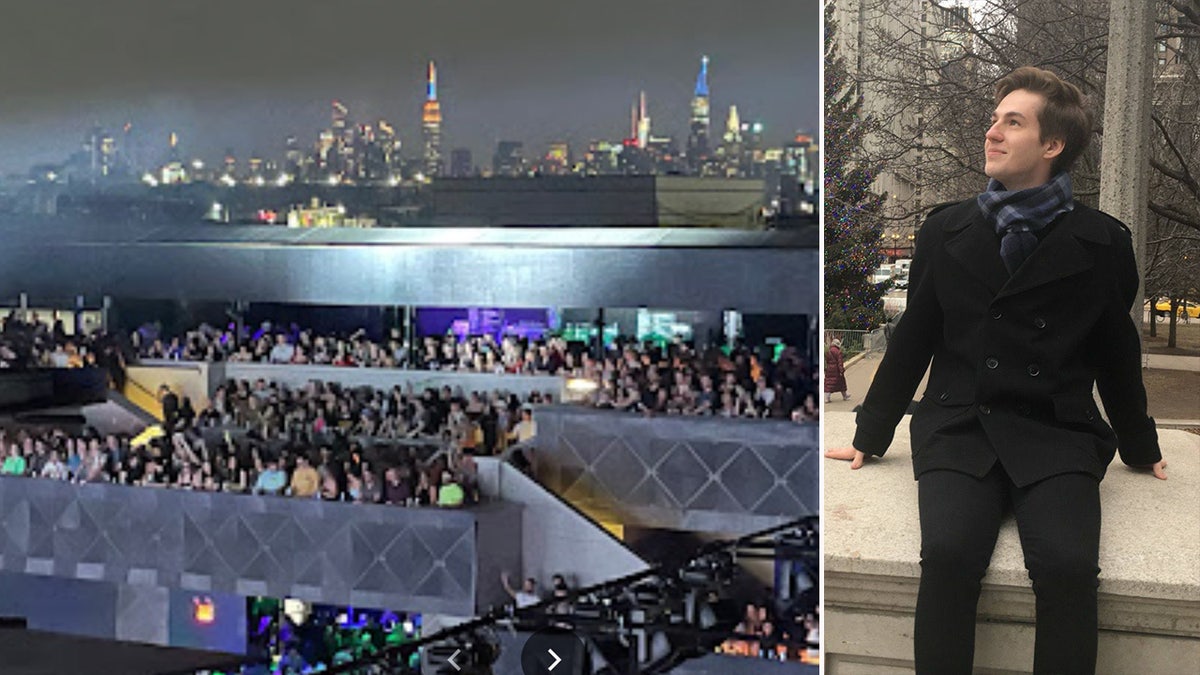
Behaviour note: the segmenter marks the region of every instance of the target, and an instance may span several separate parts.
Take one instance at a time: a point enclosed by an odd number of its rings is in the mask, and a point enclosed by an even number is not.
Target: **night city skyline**
[[[259,2],[249,9],[218,1],[190,9],[126,0],[96,8],[90,5],[18,8],[0,31],[0,74],[10,90],[0,103],[0,174],[24,173],[32,164],[61,162],[77,149],[95,122],[118,137],[125,122],[133,122],[132,151],[142,165],[165,160],[169,133],[178,132],[180,155],[215,162],[230,148],[242,161],[254,152],[267,159],[281,158],[288,134],[309,146],[329,123],[330,101],[342,100],[356,124],[387,119],[403,142],[405,157],[421,156],[421,112],[428,59],[437,61],[444,155],[461,146],[471,150],[477,165],[487,164],[498,140],[521,140],[535,157],[552,142],[566,140],[576,156],[593,140],[619,141],[629,135],[629,107],[644,90],[654,133],[687,142],[691,97],[701,56],[708,55],[714,132],[719,133],[730,105],[737,105],[743,120],[763,122],[765,143],[780,146],[801,130],[815,135],[820,120],[818,3],[763,0],[733,6],[727,2],[610,2],[600,8],[528,1],[504,4],[456,2],[432,7],[411,3],[345,2],[319,13],[308,3]],[[346,24],[330,31],[334,18]]]

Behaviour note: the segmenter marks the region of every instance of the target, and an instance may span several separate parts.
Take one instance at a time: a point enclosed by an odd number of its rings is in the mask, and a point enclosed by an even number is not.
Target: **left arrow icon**
[[[448,659],[448,663],[457,671],[461,671],[461,667],[456,663],[454,659],[461,653],[461,650],[456,650]]]

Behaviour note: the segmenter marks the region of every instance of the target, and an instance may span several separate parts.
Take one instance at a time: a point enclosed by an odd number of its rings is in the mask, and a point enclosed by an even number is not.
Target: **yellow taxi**
[[[1155,314],[1161,319],[1165,319],[1169,314],[1171,310],[1171,304],[1169,300],[1165,299],[1159,299],[1155,306]],[[1186,304],[1186,313],[1187,317],[1195,319],[1200,318],[1200,302],[1188,300]],[[1176,311],[1179,318],[1184,318],[1184,307],[1182,302]]]

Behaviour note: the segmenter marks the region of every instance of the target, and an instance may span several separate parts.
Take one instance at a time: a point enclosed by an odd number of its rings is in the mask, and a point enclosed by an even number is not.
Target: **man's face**
[[[1041,139],[1039,115],[1045,104],[1045,97],[1021,88],[1007,95],[997,106],[992,116],[992,123],[985,136],[985,174],[1001,182],[1007,190],[1020,190],[1044,184],[1050,180],[1053,160],[1063,151],[1062,139]]]

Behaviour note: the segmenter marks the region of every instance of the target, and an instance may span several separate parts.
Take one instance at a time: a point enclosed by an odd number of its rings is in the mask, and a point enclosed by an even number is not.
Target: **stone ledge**
[[[919,573],[919,541],[916,484],[913,479],[906,417],[887,456],[855,472],[845,463],[825,459],[823,527],[827,651],[832,673],[870,672],[870,667],[911,667],[911,623]],[[1165,649],[1176,657],[1200,663],[1200,516],[1200,437],[1181,431],[1159,429],[1169,480],[1159,481],[1116,463],[1111,467],[1101,489],[1104,524],[1102,529],[1100,591],[1101,654],[1113,649],[1110,643],[1117,639],[1123,650]],[[977,654],[985,654],[993,632],[1006,644],[1004,652],[1032,656],[1033,599],[1014,521],[1010,518],[1002,526],[980,602]],[[826,447],[847,446],[854,432],[854,414],[830,412],[824,416]],[[881,640],[895,643],[890,650],[866,649],[862,642]],[[865,640],[838,645],[846,629]],[[1015,666],[980,662],[979,666],[1001,672]],[[850,669],[832,669],[839,660]],[[835,628],[852,617],[851,626]]]
[[[826,609],[822,624],[825,647],[824,663],[826,675],[912,675],[912,614],[890,614],[881,612],[833,611]],[[1195,664],[1200,663],[1200,641],[1194,639],[1100,630],[1097,659],[1097,675],[1195,675]],[[1016,675],[1032,672],[1034,629],[1032,624],[984,622],[977,625],[974,675]]]
[[[1099,596],[1099,620],[1101,629],[1137,633],[1194,638],[1200,635],[1200,603],[1186,600],[1169,600],[1113,595],[1102,591]],[[825,592],[827,608],[831,603],[846,610],[907,614],[911,615],[915,608],[918,585],[918,578],[825,572]],[[977,612],[982,620],[993,622],[1001,621],[1033,624],[1035,615],[1034,596],[1027,587],[1004,586],[985,583]]]

